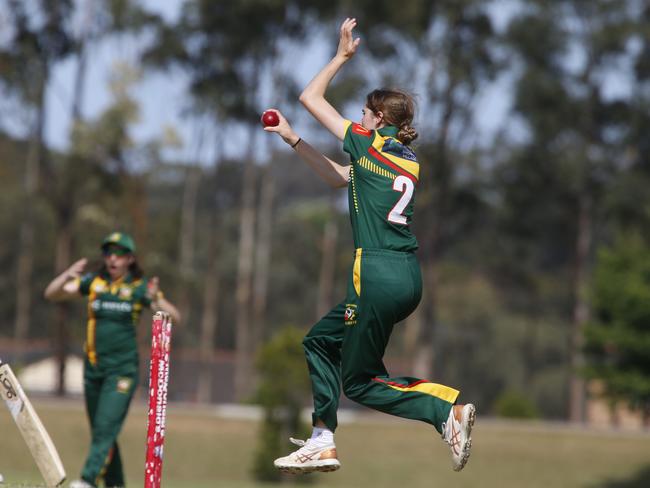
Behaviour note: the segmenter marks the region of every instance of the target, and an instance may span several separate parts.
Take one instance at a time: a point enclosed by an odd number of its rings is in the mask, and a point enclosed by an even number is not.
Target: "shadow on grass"
[[[650,487],[650,465],[647,465],[639,470],[636,474],[629,478],[616,480],[608,480],[593,486],[593,488],[646,488]]]

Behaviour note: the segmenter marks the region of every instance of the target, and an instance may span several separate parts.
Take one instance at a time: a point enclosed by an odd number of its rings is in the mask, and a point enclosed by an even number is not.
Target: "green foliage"
[[[256,397],[257,402],[266,408],[273,409],[280,407],[286,407],[291,410],[297,410],[301,408],[310,390],[310,383],[307,371],[302,342],[304,332],[297,328],[289,326],[278,331],[271,340],[260,349],[256,359],[256,367],[260,376],[260,384]]]
[[[561,418],[564,414],[566,368],[562,366],[568,340],[566,323],[556,319],[549,312],[543,317],[531,317],[523,313],[515,313],[510,304],[510,297],[502,296],[501,290],[484,275],[462,264],[451,265],[445,264],[440,271],[441,283],[439,316],[441,322],[438,333],[444,337],[446,348],[440,351],[436,365],[436,375],[442,377],[447,384],[456,385],[463,393],[463,398],[486,408],[496,409],[502,392],[515,391],[524,393],[532,404],[539,405],[537,414],[546,417]],[[543,283],[540,276],[537,294],[540,299],[552,300],[545,296],[544,288],[554,289],[555,283]]]
[[[37,2],[10,1],[3,4],[6,26],[12,26],[3,30],[3,41],[0,45],[0,88],[8,88],[8,92],[15,94],[24,102],[30,105],[37,106],[41,103],[47,82],[50,75],[49,70],[51,66],[69,56],[76,47],[69,20],[74,8],[72,0],[52,2],[42,0]],[[34,17],[40,18],[34,22]]]
[[[84,56],[93,73],[108,39],[143,53],[142,73],[119,69],[107,81],[114,97],[105,111],[77,122],[65,149],[43,152],[40,191],[33,204],[37,245],[33,274],[31,339],[51,335],[52,307],[43,301],[42,290],[53,275],[57,240],[66,230],[72,257],[98,258],[96,241],[116,225],[135,232],[146,272],[160,275],[166,295],[174,302],[185,288],[190,294],[191,323],[179,330],[178,345],[194,348],[200,341],[203,281],[214,230],[219,266],[218,324],[214,347],[231,350],[235,345],[237,244],[244,164],[249,150],[253,160],[263,153],[278,188],[275,204],[265,337],[283,323],[309,324],[314,318],[324,223],[334,218],[340,230],[334,289],[342,295],[351,259],[351,240],[344,203],[331,209],[327,187],[280,144],[275,152],[263,137],[241,140],[259,130],[258,113],[262,103],[272,103],[288,112],[301,109],[296,99],[308,70],[295,62],[307,47],[333,53],[340,16],[357,15],[362,42],[357,57],[336,78],[327,95],[340,110],[356,98],[354,114],[367,90],[386,83],[419,92],[418,155],[422,165],[414,225],[426,278],[421,321],[434,329],[435,373],[488,409],[496,405],[501,391],[519,391],[537,405],[541,416],[560,417],[565,411],[569,333],[575,290],[572,286],[580,198],[590,203],[592,249],[630,230],[650,242],[650,149],[646,130],[650,126],[648,6],[643,1],[579,0],[521,0],[518,8],[495,15],[500,3],[475,0],[395,3],[385,0],[336,1],[314,0],[184,1],[178,16],[168,24],[134,0],[95,2],[7,0],[0,46],[0,131],[0,264],[5,272],[0,281],[1,336],[9,338],[14,314],[19,229],[25,213],[24,171],[30,147],[9,128],[38,133],[34,112],[41,106],[48,110],[47,126],[58,120],[51,112],[65,110],[68,94],[85,93],[81,106],[102,91],[100,87],[58,87],[61,61],[77,67]],[[599,267],[595,297],[596,320],[587,329],[591,376],[607,379],[611,396],[636,395],[639,406],[649,382],[643,360],[649,348],[646,329],[648,293],[641,272],[645,265],[640,255]],[[148,79],[153,66],[175,69],[168,73],[188,82],[184,115],[207,114],[206,145],[215,144],[215,168],[196,167],[200,171],[191,279],[185,279],[178,270],[182,199],[187,167],[163,152],[160,142],[143,143],[137,136],[138,106],[133,84]],[[491,107],[477,101],[492,97],[513,107],[504,127],[490,127],[499,138],[478,137],[473,129],[477,112]],[[260,388],[261,401],[270,409],[297,408],[303,401],[277,389],[301,380],[292,377]],[[284,443],[287,421],[270,416],[265,444]],[[71,348],[80,349],[84,306],[81,300],[70,321]],[[274,376],[305,372],[301,350],[294,369],[274,371]],[[338,161],[347,161],[338,148],[323,151]],[[392,356],[404,359],[394,340]],[[590,269],[592,256],[587,254],[583,269]],[[429,281],[427,269],[436,270],[436,279]],[[92,3],[94,15],[83,14]]]
[[[272,70],[282,50],[280,44],[282,40],[301,41],[309,31],[302,17],[319,8],[321,15],[329,10],[327,3],[311,2],[253,0],[242,2],[214,2],[207,0],[189,0],[184,3],[180,20],[173,27],[162,25],[156,30],[157,41],[144,56],[145,61],[157,67],[167,68],[175,65],[183,67],[190,77],[190,90],[194,103],[193,112],[211,115],[215,121],[234,120],[257,124],[261,108],[258,97],[261,83],[262,70],[268,71]],[[287,92],[291,92],[292,84],[287,80],[274,86],[274,99],[279,102]]]
[[[523,393],[515,390],[508,390],[500,394],[497,399],[494,406],[495,413],[500,417],[522,419],[533,419],[539,417],[539,413],[534,403]]]
[[[261,348],[257,356],[256,365],[260,379],[255,400],[264,407],[265,417],[261,428],[258,446],[254,460],[253,472],[256,479],[263,481],[278,482],[282,480],[281,474],[273,465],[273,459],[285,455],[288,450],[286,440],[289,435],[299,437],[306,432],[300,420],[300,412],[311,390],[302,344],[303,332],[295,327],[285,327],[277,332],[273,338]],[[294,479],[304,482],[311,478],[298,477]]]
[[[650,411],[650,246],[636,235],[628,235],[619,239],[613,247],[601,249],[598,258],[594,286],[594,299],[595,319],[586,329],[586,349],[589,361],[587,376],[603,380],[607,395],[614,399],[622,399],[646,412]]]

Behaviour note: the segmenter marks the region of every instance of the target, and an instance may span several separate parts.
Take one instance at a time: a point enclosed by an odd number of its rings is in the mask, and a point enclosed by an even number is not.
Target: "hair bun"
[[[418,137],[417,131],[412,127],[408,125],[404,125],[399,131],[397,135],[397,139],[401,141],[403,144],[408,145]]]

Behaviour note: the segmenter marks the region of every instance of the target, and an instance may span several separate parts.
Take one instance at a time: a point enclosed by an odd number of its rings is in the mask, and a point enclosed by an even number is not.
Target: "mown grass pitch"
[[[452,471],[446,446],[427,424],[397,420],[381,415],[373,415],[370,420],[340,426],[336,442],[343,468],[336,473],[309,475],[315,477],[312,486],[358,488],[483,487],[572,487],[601,488],[650,486],[650,435],[581,430],[539,423],[506,423],[477,420],[472,457],[466,469],[459,474]],[[257,422],[217,418],[205,410],[181,408],[171,405],[168,413],[163,482],[164,488],[248,488],[266,486],[255,482],[250,475],[252,460],[257,444]],[[33,402],[59,450],[70,479],[77,478],[86,453],[89,435],[81,402],[49,402],[40,400]],[[0,410],[0,471],[8,483],[40,482],[38,471],[7,411]],[[120,439],[120,443],[130,486],[142,486],[145,446],[146,413],[143,405],[137,404],[132,409]]]

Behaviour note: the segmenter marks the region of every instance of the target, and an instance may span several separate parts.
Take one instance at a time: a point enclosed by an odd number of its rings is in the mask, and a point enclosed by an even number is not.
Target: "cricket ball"
[[[280,122],[278,114],[274,111],[270,110],[267,110],[262,114],[261,119],[262,124],[266,127],[269,126],[277,126]]]

